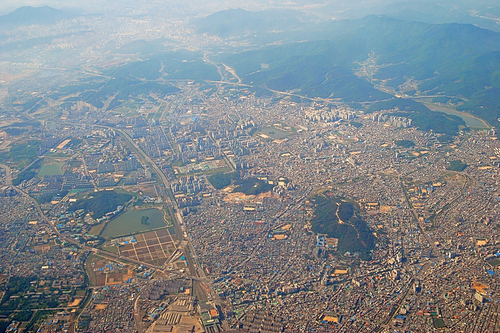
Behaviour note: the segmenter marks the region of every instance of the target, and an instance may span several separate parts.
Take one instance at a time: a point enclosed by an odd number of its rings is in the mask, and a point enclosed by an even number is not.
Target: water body
[[[266,127],[268,128],[263,128],[260,132],[265,135],[274,139],[280,140],[286,138],[290,133],[277,129],[273,127]]]
[[[128,210],[112,220],[107,224],[101,235],[106,238],[109,237],[117,237],[123,235],[127,235],[139,232],[143,232],[152,229],[160,228],[166,226],[163,212],[158,209],[148,209],[146,210]],[[148,224],[141,224],[141,219],[143,215],[149,217]]]
[[[483,121],[479,119],[462,112],[455,111],[455,110],[430,104],[425,104],[431,111],[435,111],[440,112],[451,115],[457,116],[463,119],[468,127],[475,128],[479,128],[481,129],[486,128],[490,128]]]

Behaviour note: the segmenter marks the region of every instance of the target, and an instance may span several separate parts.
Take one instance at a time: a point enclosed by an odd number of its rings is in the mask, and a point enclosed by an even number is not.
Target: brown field
[[[100,259],[92,260],[92,268],[87,270],[93,286],[98,286],[102,287],[104,286],[121,284],[126,282],[130,279],[136,277],[136,273],[134,272],[132,267],[128,265],[124,265],[120,266],[113,264],[113,269],[105,269],[109,262],[109,261]]]
[[[106,286],[106,274],[100,274],[95,277],[96,281],[96,286]]]
[[[2,142],[0,146],[0,150],[6,150],[11,143],[11,141],[7,141],[7,140],[3,142]]]
[[[95,310],[102,310],[106,309],[107,305],[108,304],[96,304],[95,306]]]
[[[488,286],[475,281],[473,281],[473,284],[472,289],[479,293],[483,295],[486,295],[489,288]]]
[[[256,196],[254,195],[246,195],[243,193],[238,192],[234,193],[231,193],[227,195],[223,198],[224,201],[230,203],[243,203],[258,202],[267,197],[271,197],[276,196],[270,191],[268,192],[262,193]]]
[[[79,305],[81,303],[82,299],[83,298],[76,298],[72,301],[74,302],[69,303],[68,306],[69,307],[75,307]]]
[[[15,71],[18,73],[12,72],[14,71],[8,72],[4,70],[3,70],[1,71],[0,72],[0,83],[8,84],[20,79],[31,75],[35,72],[37,72],[35,70],[23,71]]]
[[[138,189],[144,193],[142,194],[148,196],[152,197],[156,197],[157,195],[157,191],[156,193],[155,186],[153,185],[145,185],[143,186],[139,186]]]

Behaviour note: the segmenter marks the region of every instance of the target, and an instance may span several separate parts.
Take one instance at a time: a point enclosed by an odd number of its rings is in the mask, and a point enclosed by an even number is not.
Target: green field
[[[21,169],[28,165],[32,162],[37,158],[37,151],[42,141],[36,140],[29,140],[29,141],[12,144],[9,151],[0,155],[0,163],[6,163],[7,161],[11,161],[16,164],[19,169]]]
[[[60,162],[51,162],[51,163],[43,165],[38,174],[39,176],[54,175],[63,175],[65,171],[61,170],[64,165],[64,163]]]
[[[241,179],[236,179],[234,184],[239,185],[232,192],[239,192],[243,193],[247,195],[258,195],[258,194],[270,191],[273,189],[273,185],[271,185],[263,181],[256,178],[248,178],[243,180]]]
[[[449,167],[448,165],[447,170],[453,171],[460,172],[466,169],[468,165],[459,160],[449,161]]]
[[[119,206],[123,206],[127,204],[134,196],[128,193],[122,193],[114,191],[100,191],[98,192],[90,192],[86,194],[84,198],[80,198],[80,200],[70,205],[68,209],[71,211],[75,211],[79,209],[83,209],[88,212],[96,219],[100,218],[104,216],[109,212],[113,212]]]
[[[102,248],[103,250],[111,253],[118,254],[118,248],[115,246],[112,246],[108,247],[104,247]]]
[[[88,233],[88,234],[97,236],[101,233],[105,226],[105,223],[101,223],[101,224],[96,225],[91,228]]]
[[[129,210],[109,222],[106,226],[101,235],[106,238],[111,237],[117,237],[122,235],[126,235],[158,228],[165,227],[166,225],[163,216],[164,215],[162,211],[157,209],[149,209],[147,210]],[[144,216],[148,217],[148,224],[141,224],[141,218]]]
[[[50,151],[45,154],[45,156],[55,158],[65,158],[70,157],[73,153],[68,151],[64,151],[59,150],[55,151]]]

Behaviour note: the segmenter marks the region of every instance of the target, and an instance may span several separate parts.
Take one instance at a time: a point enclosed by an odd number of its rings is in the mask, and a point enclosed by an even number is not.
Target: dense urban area
[[[385,104],[370,108],[378,99],[364,103],[347,103],[338,98],[308,97],[295,90],[265,90],[244,83],[229,64],[212,62],[211,57],[176,59],[193,67],[177,69],[160,79],[132,79],[114,68],[131,62],[132,51],[109,53],[112,42],[117,49],[142,38],[167,38],[164,42],[198,46],[226,43],[220,38],[191,32],[186,25],[166,20],[160,27],[131,16],[121,23],[93,17],[77,17],[49,25],[31,25],[10,30],[10,42],[19,43],[72,31],[44,46],[2,51],[0,76],[0,332],[118,332],[159,333],[246,332],[250,333],[307,332],[500,332],[500,240],[500,145],[495,128],[481,118],[457,112],[431,98],[424,99],[426,111],[458,124],[455,133],[427,129],[396,106]],[[175,77],[181,71],[205,71],[212,70],[210,79]],[[138,75],[148,71],[139,65],[126,69]],[[51,58],[51,62],[37,61],[39,53]],[[173,65],[162,62],[160,72],[170,70]],[[108,90],[114,83],[124,85],[118,90]],[[436,105],[449,111],[437,114]],[[63,57],[56,50],[69,50]],[[94,90],[97,81],[106,83]],[[19,52],[19,62],[11,57]]]

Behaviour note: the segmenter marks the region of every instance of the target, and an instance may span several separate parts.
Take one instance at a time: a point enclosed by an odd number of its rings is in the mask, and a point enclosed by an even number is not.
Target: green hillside
[[[400,110],[390,114],[396,116],[400,116],[409,118],[413,120],[413,125],[422,130],[427,131],[433,130],[434,132],[452,135],[456,134],[459,130],[459,126],[466,126],[465,122],[459,117],[439,112],[432,111],[424,105],[411,99],[395,98],[392,99],[371,104],[366,112],[369,113],[377,111],[390,110]]]
[[[220,57],[220,61],[233,67],[243,83],[280,91],[292,91],[296,94],[308,97],[338,98],[347,102],[369,102],[387,100],[401,111],[406,111],[400,116],[406,116],[414,120],[414,124],[421,129],[456,135],[459,127],[465,125],[461,119],[440,113],[432,112],[426,107],[416,102],[402,101],[376,89],[372,83],[378,84],[382,82],[397,91],[409,77],[417,82],[419,95],[444,96],[453,101],[467,101],[458,109],[477,115],[493,124],[500,115],[500,99],[496,98],[496,89],[500,89],[500,34],[468,24],[430,24],[419,22],[409,22],[382,16],[371,16],[356,20],[344,20],[314,24],[293,33],[295,40],[299,41]],[[369,55],[376,65],[371,77],[359,77],[354,74]],[[376,103],[374,107],[382,110],[384,106]]]
[[[298,90],[297,93],[308,97],[339,98],[349,101],[370,101],[392,97],[376,89],[368,82],[357,77],[350,69],[336,65],[337,63],[344,64],[348,62],[347,54],[341,52],[331,41],[318,41],[269,47],[254,51],[250,51],[228,56],[222,61],[234,68],[245,84],[255,85],[281,91]]]
[[[375,237],[366,223],[358,216],[358,209],[353,202],[344,201],[339,198],[320,195],[315,197],[311,200],[316,206],[313,218],[311,221],[313,232],[321,234],[326,234],[330,237],[339,238],[338,251],[342,254],[349,252],[352,254],[357,253],[364,260],[369,260],[371,257],[371,252],[375,247]]]
[[[215,66],[205,63],[201,58],[201,54],[194,52],[181,51],[164,53],[156,55],[145,61],[138,61],[105,71],[103,74],[111,78],[107,79],[95,78],[82,83],[59,88],[59,91],[52,94],[53,97],[59,97],[68,94],[80,94],[79,98],[99,108],[103,107],[105,102],[109,97],[114,96],[108,108],[112,109],[118,107],[124,102],[139,96],[147,96],[152,93],[162,96],[178,92],[179,89],[168,83],[163,82],[163,79],[176,80],[219,80],[220,77]],[[142,42],[137,45],[144,45]]]
[[[116,210],[118,206],[123,206],[134,197],[130,194],[124,193],[120,193],[113,191],[101,191],[99,192],[91,193],[84,199],[71,205],[68,209],[70,211],[75,211],[80,209],[84,209],[86,213],[90,213],[95,219],[103,217],[106,213],[112,212]]]

